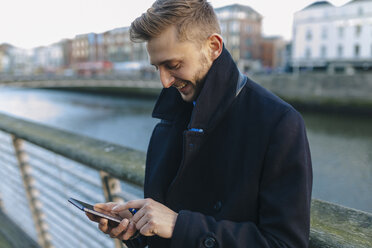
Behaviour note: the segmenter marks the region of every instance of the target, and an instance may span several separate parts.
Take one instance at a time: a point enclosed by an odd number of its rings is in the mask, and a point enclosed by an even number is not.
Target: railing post
[[[24,144],[22,140],[13,135],[12,136],[13,144],[21,174],[27,198],[31,212],[33,220],[38,236],[38,242],[41,247],[46,248],[52,248],[53,246],[51,243],[49,234],[48,233],[48,228],[47,224],[44,220],[44,216],[41,209],[41,202],[37,199],[38,193],[37,189],[34,187],[34,183],[31,172],[31,167],[28,163],[28,159],[27,155],[24,150]]]
[[[108,202],[124,202],[124,201],[120,196],[119,198],[119,194],[121,191],[120,181],[117,179],[112,177],[107,173],[103,171],[100,171],[100,176],[101,178],[103,191],[105,199]],[[115,240],[115,247],[118,248],[126,247],[120,240],[116,239]]]

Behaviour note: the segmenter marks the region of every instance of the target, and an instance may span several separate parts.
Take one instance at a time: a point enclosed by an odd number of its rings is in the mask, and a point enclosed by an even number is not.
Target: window
[[[355,36],[358,37],[361,35],[362,28],[361,25],[357,25],[356,27],[355,25]]]
[[[327,54],[327,51],[326,46],[323,45],[321,48],[321,58],[326,58]]]
[[[328,33],[328,31],[326,27],[323,27],[322,30],[322,35],[321,35],[323,40],[327,39]]]
[[[305,55],[305,56],[307,59],[311,58],[311,49],[310,48],[306,48]]]
[[[343,46],[342,45],[338,45],[337,52],[337,54],[339,58],[343,57]]]
[[[361,16],[364,14],[363,9],[362,7],[359,7],[358,11],[358,15]]]
[[[227,27],[226,22],[222,22],[221,24],[220,22],[221,32],[223,33],[227,32]]]
[[[338,30],[338,34],[339,38],[343,38],[344,34],[344,27],[339,27]]]
[[[360,55],[360,47],[358,44],[354,46],[354,55],[355,57],[359,57]]]
[[[230,32],[238,33],[240,30],[240,23],[238,21],[234,21],[229,25],[231,25],[230,28]]]
[[[312,40],[312,33],[310,29],[308,29],[306,33],[306,40],[308,40],[308,41]]]

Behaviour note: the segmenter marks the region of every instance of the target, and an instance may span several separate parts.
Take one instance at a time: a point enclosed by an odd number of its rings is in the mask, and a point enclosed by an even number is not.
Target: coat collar
[[[226,111],[236,96],[237,83],[239,76],[239,71],[231,56],[227,50],[224,47],[221,55],[214,61],[206,76],[204,85],[196,102],[196,105],[193,110],[192,117],[189,124],[189,128],[194,128],[206,130],[212,129],[224,115]],[[192,103],[188,103],[183,101],[178,91],[173,87],[167,89],[163,89],[155,106],[153,113],[153,117],[171,121],[177,118],[178,114],[183,113],[185,109],[190,109],[193,107]]]

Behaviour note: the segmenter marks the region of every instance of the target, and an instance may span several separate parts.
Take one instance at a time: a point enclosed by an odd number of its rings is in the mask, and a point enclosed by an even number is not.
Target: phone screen
[[[122,218],[118,215],[116,215],[108,211],[102,210],[104,209],[94,208],[94,206],[84,202],[71,198],[70,197],[68,201],[81,210],[92,214],[109,220],[109,224],[112,226],[118,225],[121,222]]]

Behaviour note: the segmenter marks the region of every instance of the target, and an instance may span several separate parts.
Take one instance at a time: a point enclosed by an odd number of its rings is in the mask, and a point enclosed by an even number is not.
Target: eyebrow
[[[150,62],[151,65],[156,66],[162,65],[165,64],[172,62],[179,62],[183,59],[177,58],[172,58],[174,59],[169,59],[162,61],[161,62],[157,64]]]

